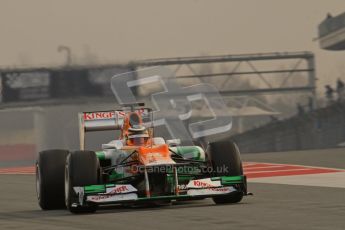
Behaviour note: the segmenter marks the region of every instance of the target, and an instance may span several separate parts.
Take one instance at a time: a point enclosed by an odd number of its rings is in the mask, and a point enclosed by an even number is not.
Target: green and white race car
[[[43,210],[66,208],[74,213],[89,212],[95,212],[98,206],[106,204],[125,204],[168,203],[172,201],[212,198],[216,204],[235,203],[240,202],[247,193],[247,187],[246,176],[244,175],[239,151],[235,143],[228,140],[209,143],[205,149],[200,146],[179,146],[179,140],[165,140],[160,137],[153,137],[152,113],[151,109],[132,105],[123,109],[107,111],[85,112],[79,114],[80,126],[80,150],[72,152],[65,150],[48,150],[40,152],[36,164],[36,179],[38,203]],[[101,151],[92,151],[84,150],[85,140],[85,133],[89,131],[102,131],[105,130],[120,130],[118,139],[102,145]]]

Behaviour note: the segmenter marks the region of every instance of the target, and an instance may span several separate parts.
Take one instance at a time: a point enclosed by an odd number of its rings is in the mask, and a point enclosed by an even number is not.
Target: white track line
[[[261,164],[267,164],[267,166],[271,166],[275,165],[280,166],[293,166],[307,168],[325,169],[332,170],[337,170],[344,171],[345,173],[345,169],[335,168],[326,167],[316,166],[311,166],[295,164],[290,164],[274,163],[257,162],[248,162],[248,163],[252,164],[250,163]],[[261,167],[266,167],[264,166],[263,166]],[[245,164],[244,167],[245,169]]]
[[[283,176],[271,177],[255,178],[249,179],[250,182],[261,183],[279,184],[296,185],[311,186],[328,187],[341,188],[345,188],[345,172],[335,172],[333,173],[311,174],[301,175],[295,176],[297,175],[291,176]]]

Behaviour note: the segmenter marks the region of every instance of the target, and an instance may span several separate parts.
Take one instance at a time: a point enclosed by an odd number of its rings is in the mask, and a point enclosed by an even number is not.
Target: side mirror
[[[152,137],[154,145],[161,145],[165,144],[165,140],[161,137],[154,137],[153,139]]]
[[[122,141],[118,140],[114,140],[106,144],[102,144],[102,149],[122,149],[123,145]]]
[[[165,142],[169,145],[168,146],[172,147],[177,146],[181,144],[181,140],[179,139],[170,139],[172,140],[168,140]]]

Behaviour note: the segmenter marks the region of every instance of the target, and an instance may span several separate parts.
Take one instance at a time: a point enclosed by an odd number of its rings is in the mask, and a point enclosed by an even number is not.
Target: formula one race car
[[[247,193],[246,177],[244,176],[238,148],[232,141],[220,141],[208,144],[207,149],[197,146],[179,146],[179,139],[165,141],[162,137],[153,137],[152,111],[148,108],[142,108],[143,104],[127,106],[120,110],[93,112],[84,112],[79,114],[80,124],[80,151],[70,152],[66,150],[47,150],[39,153],[36,165],[36,173],[37,195],[40,207],[45,210],[57,209],[67,207],[72,213],[94,212],[99,205],[108,204],[136,204],[166,202],[198,199],[211,197],[216,204],[240,202]],[[119,130],[119,138],[106,144],[102,144],[102,150],[97,152],[84,150],[85,140],[85,133],[89,131],[102,131],[104,130]]]

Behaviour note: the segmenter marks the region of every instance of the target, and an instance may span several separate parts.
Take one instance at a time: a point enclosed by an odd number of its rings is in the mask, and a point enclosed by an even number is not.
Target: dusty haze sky
[[[317,36],[317,25],[326,17],[327,11],[335,15],[345,11],[345,0],[208,0],[155,0],[137,1],[131,0],[115,1],[97,0],[92,1],[86,0],[0,0],[0,67],[20,65],[33,66],[50,66],[63,64],[65,58],[63,54],[57,52],[57,46],[61,44],[70,46],[76,61],[83,62],[83,56],[93,57],[98,63],[123,62],[133,59],[138,59],[183,56],[253,53],[258,52],[311,51],[316,54],[317,64],[317,73],[320,84],[333,83],[335,78],[342,76],[345,80],[345,51],[335,52],[321,50],[316,42],[312,42],[313,38]]]

